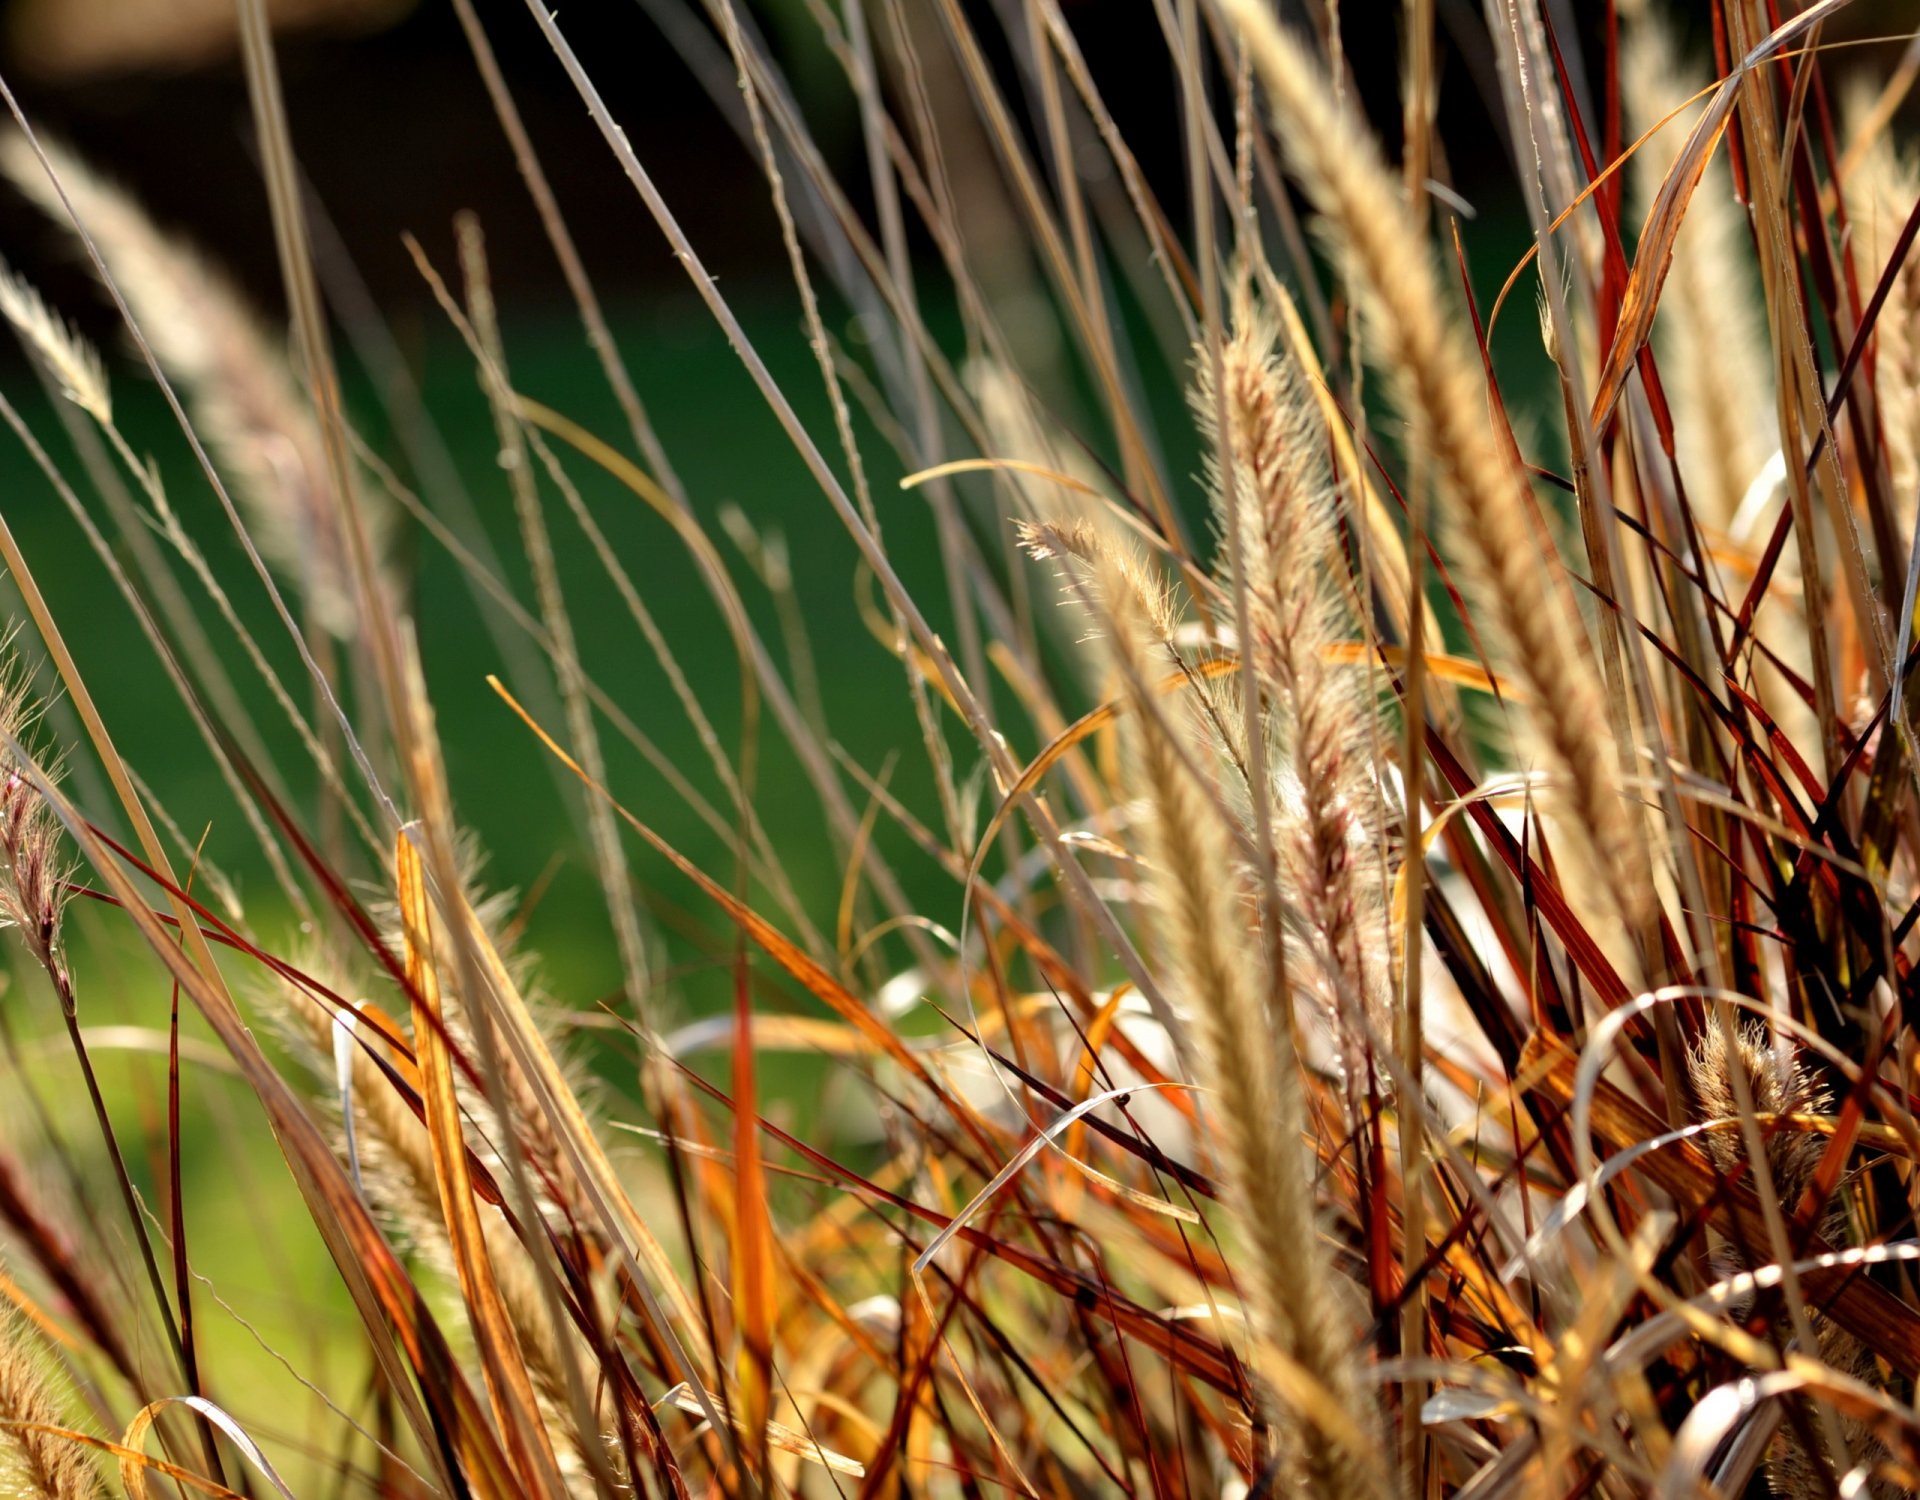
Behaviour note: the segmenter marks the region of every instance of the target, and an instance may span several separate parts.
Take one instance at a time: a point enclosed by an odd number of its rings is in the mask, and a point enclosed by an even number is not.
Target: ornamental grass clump
[[[1887,1497],[1920,1488],[1916,719],[1920,184],[1909,127],[1913,47],[1839,31],[1847,5],[1718,0],[1692,36],[1650,0],[1589,15],[1537,0],[1437,11],[1187,0],[1156,10],[1183,179],[1121,130],[1078,10],[896,2],[808,8],[827,74],[800,87],[735,0],[647,3],[677,58],[737,136],[797,318],[743,315],[572,44],[567,15],[451,0],[485,95],[580,319],[588,393],[550,390],[478,217],[403,228],[475,439],[468,453],[315,214],[282,95],[265,0],[237,0],[278,298],[252,307],[220,265],[15,105],[0,169],[100,294],[78,326],[9,268],[0,301],[41,389],[0,394],[20,470],[0,512],[16,661],[0,672],[0,916],[15,963],[0,1023],[0,1488],[27,1496],[1077,1497]],[[743,381],[686,422],[678,381],[604,305],[495,48],[549,57]],[[1522,254],[1463,198],[1436,121],[1441,76],[1476,80],[1510,150]],[[705,460],[777,441],[790,470],[743,494]]]

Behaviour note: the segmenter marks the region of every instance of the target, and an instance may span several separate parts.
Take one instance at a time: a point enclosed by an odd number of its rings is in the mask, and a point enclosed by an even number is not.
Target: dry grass
[[[457,267],[413,256],[473,365],[531,586],[521,598],[465,498],[343,406],[261,0],[237,10],[293,334],[282,341],[199,254],[19,116],[0,169],[79,243],[198,461],[176,474],[135,452],[104,363],[24,281],[0,273],[0,304],[58,402],[70,444],[46,444],[12,400],[0,414],[77,524],[221,777],[226,802],[146,780],[142,706],[95,699],[85,621],[56,612],[3,520],[0,552],[27,615],[0,689],[0,913],[31,973],[9,996],[0,1212],[0,1487],[59,1500],[104,1493],[648,1496],[1658,1497],[1895,1495],[1920,1482],[1915,939],[1920,882],[1913,715],[1920,195],[1892,84],[1840,85],[1886,50],[1826,48],[1828,0],[1773,32],[1758,0],[1719,6],[1732,72],[1686,61],[1648,4],[1579,39],[1531,0],[1490,7],[1496,82],[1536,239],[1496,306],[1466,305],[1434,114],[1434,8],[1407,4],[1403,165],[1361,113],[1335,37],[1290,29],[1262,0],[1181,0],[1164,11],[1192,201],[1159,204],[1054,0],[1034,0],[1002,37],[957,2],[812,8],[866,147],[857,188],[822,151],[778,66],[728,0],[668,27],[764,178],[819,392],[782,388],[547,9],[460,18],[626,431],[596,434],[517,385],[511,287],[491,284],[479,224],[459,223]],[[492,48],[550,48],[843,533],[873,641],[812,640],[810,603],[837,589],[757,516],[687,483],[672,454],[731,434],[660,431],[613,337]],[[479,888],[489,809],[450,770],[434,708],[447,674],[417,631],[403,526],[470,579],[498,655],[496,735],[546,759],[575,815],[552,851],[591,870],[612,998],[545,990],[514,904]],[[202,1280],[201,1217],[246,1195],[248,1222],[324,1253],[352,1326],[329,1356],[283,1348],[293,1414],[221,1357],[247,1309]],[[713,603],[711,620],[660,609],[600,512],[609,484],[644,510]],[[288,1172],[250,1189],[235,1145],[210,1202],[187,1146],[218,1122],[217,1075],[245,1093]],[[859,760],[834,717],[838,674],[886,670],[910,776]],[[136,953],[125,1027],[96,1024],[114,945],[67,940],[77,908]],[[164,1056],[164,1092],[94,1066],[103,1036]],[[1539,305],[1545,353],[1489,355],[1514,299]],[[644,651],[669,691],[624,703],[606,665]],[[690,854],[646,816],[666,796],[712,835]],[[724,1008],[689,1011],[686,960],[726,976]],[[204,483],[233,534],[205,534],[176,496]],[[699,763],[675,765],[647,730],[680,713]],[[796,1098],[781,1059],[801,1052],[829,1078],[818,1100]],[[951,343],[921,317],[937,276],[963,320]],[[277,889],[251,904],[226,870],[259,862]],[[84,1084],[85,1126],[43,1094]],[[785,844],[804,793],[816,844]]]

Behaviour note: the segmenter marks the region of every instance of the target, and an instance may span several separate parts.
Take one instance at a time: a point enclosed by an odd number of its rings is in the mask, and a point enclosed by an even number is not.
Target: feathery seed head
[[[1087,518],[1058,523],[1021,521],[1014,523],[1019,544],[1035,559],[1060,561],[1070,597],[1086,607],[1105,633],[1130,637],[1142,633],[1151,643],[1172,643],[1179,632],[1179,612],[1168,583],[1129,540]]]
[[[1277,20],[1266,0],[1224,0],[1274,108],[1288,166],[1320,216],[1322,232],[1338,252],[1371,335],[1368,352],[1387,377],[1395,403],[1423,436],[1448,534],[1460,543],[1460,571],[1470,579],[1475,617],[1492,637],[1501,666],[1529,691],[1525,728],[1561,791],[1563,859],[1595,872],[1598,900],[1589,904],[1617,961],[1630,959],[1630,935],[1643,930],[1658,904],[1639,816],[1624,797],[1605,692],[1564,576],[1505,434],[1496,426],[1473,345],[1442,295],[1440,276],[1423,225],[1415,221],[1374,137],[1348,101],[1335,95],[1313,48]]]
[[[69,1426],[42,1371],[35,1351],[29,1347],[22,1320],[8,1308],[0,1317],[0,1492],[36,1500],[94,1500],[101,1492],[98,1478],[86,1457],[87,1449],[62,1434]]]
[[[293,376],[284,352],[232,284],[183,242],[162,231],[131,196],[57,141],[40,140],[59,186],[24,134],[0,131],[0,173],[64,230],[77,218],[99,250],[160,367],[188,398],[194,422],[247,515],[249,529],[267,560],[301,587],[318,620],[343,639],[357,628],[357,608],[340,499],[334,494],[310,403]],[[388,517],[364,502],[361,511],[379,550]],[[28,337],[45,340],[58,332],[57,324],[42,317]]]
[[[0,262],[0,312],[12,324],[31,355],[51,374],[63,395],[104,425],[111,421],[111,403],[104,368],[96,351],[48,307],[38,291]]]
[[[62,826],[27,774],[8,757],[0,766],[0,926],[17,928],[33,959],[46,969],[62,992],[63,1004],[69,1000],[59,946],[61,922],[67,899],[70,861],[65,852]],[[18,722],[20,711],[11,692],[3,714],[14,721],[5,726],[15,739],[24,725]]]
[[[1204,348],[1197,353],[1191,403],[1201,429],[1215,442],[1207,468],[1217,529],[1223,534],[1216,567],[1224,597],[1233,599],[1232,541],[1237,530],[1251,640],[1245,644],[1248,671],[1262,692],[1271,739],[1273,844],[1284,895],[1303,922],[1309,961],[1301,971],[1327,1003],[1350,1087],[1358,1089],[1372,1040],[1390,1037],[1391,941],[1385,915],[1382,800],[1372,764],[1365,705],[1351,673],[1329,666],[1328,655],[1345,636],[1346,610],[1337,583],[1337,490],[1327,461],[1322,426],[1300,375],[1279,348],[1274,322],[1243,288],[1235,302],[1231,336],[1221,348],[1218,373]],[[1231,624],[1232,603],[1222,607],[1223,624]]]
[[[1775,1044],[1757,1022],[1742,1022],[1736,1029],[1734,1049],[1730,1056],[1721,1027],[1710,1018],[1688,1060],[1690,1078],[1703,1119],[1729,1122],[1740,1114],[1732,1081],[1733,1066],[1741,1068],[1755,1111],[1777,1117],[1825,1112],[1831,1105],[1831,1093],[1815,1078],[1796,1049]],[[1810,1182],[1824,1150],[1824,1138],[1788,1123],[1771,1130],[1767,1156],[1784,1206],[1789,1212]],[[1723,1174],[1732,1172],[1745,1156],[1745,1146],[1739,1131],[1725,1129],[1708,1132],[1702,1146]]]

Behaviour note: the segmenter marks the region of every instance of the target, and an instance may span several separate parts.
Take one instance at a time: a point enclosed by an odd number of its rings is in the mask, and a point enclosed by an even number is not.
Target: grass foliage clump
[[[237,0],[287,323],[248,308],[221,272],[15,106],[0,171],[72,241],[127,335],[105,359],[22,278],[0,270],[0,303],[48,398],[0,406],[82,562],[24,548],[0,505],[0,554],[21,612],[0,686],[0,920],[16,930],[0,1181],[0,1489],[45,1500],[98,1495],[1330,1497],[1881,1496],[1920,1485],[1916,913],[1920,913],[1920,641],[1920,173],[1899,132],[1915,51],[1834,43],[1844,5],[1718,0],[1699,56],[1646,0],[1568,37],[1564,5],[1488,4],[1485,22],[1528,246],[1487,299],[1466,269],[1494,257],[1443,176],[1434,6],[1391,6],[1404,108],[1397,132],[1363,118],[1332,4],[1302,26],[1261,0],[1177,0],[1160,8],[1188,194],[1161,199],[1114,121],[1062,8],[909,0],[811,9],[865,149],[843,181],[753,22],[726,0],[661,15],[763,180],[798,309],[799,373],[777,377],[548,10],[452,5],[585,329],[581,362],[620,419],[602,431],[517,382],[512,286],[493,285],[481,223],[460,219],[446,260],[406,242],[492,421],[471,497],[301,184],[263,0]],[[550,51],[765,407],[674,431],[624,360],[492,48]],[[488,874],[489,804],[464,778],[491,755],[545,765],[569,809],[544,852],[577,869],[567,964],[542,968],[539,867]],[[805,547],[675,468],[690,445],[764,440],[768,413],[814,488]],[[141,634],[183,744],[157,748],[147,705],[96,694],[95,622],[43,594],[55,564],[86,567]],[[470,583],[494,669],[486,745],[449,744],[436,709],[480,686],[440,659],[417,586],[423,556]],[[315,1313],[311,1338],[267,1339],[205,1225],[233,1218],[320,1277],[279,1291]],[[700,619],[662,602],[626,544],[637,513],[705,596]],[[180,428],[180,461],[147,458],[113,389],[145,377]],[[832,709],[839,672],[885,672],[886,723],[849,738]],[[871,637],[826,638],[811,605],[852,585]],[[376,413],[342,399],[339,337],[386,398]],[[187,758],[217,772],[184,788],[140,772]]]

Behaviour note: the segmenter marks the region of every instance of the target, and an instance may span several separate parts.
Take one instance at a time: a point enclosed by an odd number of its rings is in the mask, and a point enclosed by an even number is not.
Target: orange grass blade
[[[0,1430],[17,1433],[33,1433],[60,1439],[116,1458],[120,1465],[123,1484],[131,1500],[140,1500],[147,1492],[143,1487],[146,1472],[157,1472],[186,1489],[222,1500],[249,1500],[246,1496],[182,1467],[150,1456],[122,1444],[99,1438],[78,1430],[40,1423],[0,1420]],[[140,1476],[137,1485],[133,1475]]]
[[[404,931],[405,960],[413,1002],[415,1043],[435,1177],[457,1277],[480,1352],[487,1386],[511,1457],[529,1494],[561,1494],[562,1486],[521,1351],[499,1290],[475,1200],[444,1026],[444,1014],[432,943],[429,895],[411,825],[398,831],[395,843],[396,884]]]
[[[968,1225],[957,1230],[955,1238],[990,1254],[1081,1306],[1096,1306],[1122,1332],[1190,1376],[1236,1397],[1243,1391],[1238,1362],[1229,1351],[1198,1336],[1183,1320],[1169,1319],[1143,1307],[1085,1273]],[[866,1197],[901,1211],[938,1230],[946,1228],[952,1217],[903,1196],[853,1171],[762,1117],[758,1125],[781,1145]],[[686,1072],[689,1083],[729,1108],[733,1104],[724,1092],[694,1073]]]
[[[758,1133],[753,1124],[758,1098],[751,1000],[744,949],[735,958],[735,1013],[732,1084],[744,1107],[735,1111],[733,1131],[736,1180],[734,1199],[735,1234],[730,1248],[735,1308],[742,1344],[739,1377],[742,1400],[739,1418],[750,1454],[762,1461],[770,1442],[771,1382],[775,1313],[773,1233]]]

